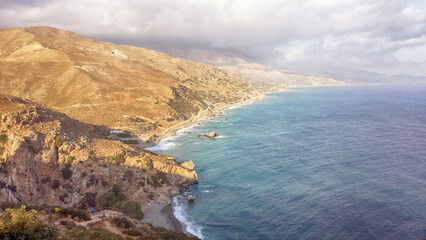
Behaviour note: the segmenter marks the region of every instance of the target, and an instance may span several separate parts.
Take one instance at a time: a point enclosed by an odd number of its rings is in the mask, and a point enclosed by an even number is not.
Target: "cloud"
[[[301,1],[287,0],[272,0],[268,1],[252,0],[233,1],[229,0],[164,0],[160,1],[148,0],[141,1],[137,0],[107,1],[96,0],[22,1],[0,0],[0,27],[47,25],[69,30],[98,39],[122,39],[121,43],[143,41],[147,39],[159,39],[198,44],[209,47],[232,49],[245,54],[257,60],[284,67],[288,66],[353,67],[372,70],[377,69],[393,71],[401,64],[412,64],[418,67],[418,73],[426,74],[424,59],[417,57],[415,49],[426,47],[426,6],[422,1],[396,0],[305,0]]]

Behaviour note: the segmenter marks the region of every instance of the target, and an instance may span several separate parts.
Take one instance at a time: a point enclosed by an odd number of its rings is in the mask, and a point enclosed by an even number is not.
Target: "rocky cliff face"
[[[119,185],[124,192],[129,198],[145,204],[150,201],[165,202],[169,201],[171,195],[175,195],[185,187],[198,181],[192,162],[178,163],[170,156],[160,155],[124,144],[118,141],[110,140],[105,137],[109,132],[108,127],[86,124],[68,117],[64,114],[49,109],[41,105],[18,98],[0,95],[0,202],[20,202],[37,205],[44,204],[66,206],[77,206],[81,204],[85,204],[96,196],[108,191],[115,184]]]
[[[129,130],[139,135],[146,134],[161,134],[164,130],[198,114],[200,111],[252,98],[259,94],[247,81],[236,75],[207,65],[173,57],[151,50],[94,41],[67,31],[46,27],[0,29],[0,93],[22,97],[44,104],[73,118],[88,123]]]

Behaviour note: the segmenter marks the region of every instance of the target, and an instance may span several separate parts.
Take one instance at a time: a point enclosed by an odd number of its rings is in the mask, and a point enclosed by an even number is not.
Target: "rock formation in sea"
[[[196,136],[198,137],[202,137],[211,138],[215,138],[219,136],[216,132],[209,132],[211,133],[200,134]]]

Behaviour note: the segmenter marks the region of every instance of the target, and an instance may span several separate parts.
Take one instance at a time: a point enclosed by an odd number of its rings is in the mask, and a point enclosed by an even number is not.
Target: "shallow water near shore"
[[[268,98],[253,104],[226,110],[222,116],[179,131],[176,137],[166,139],[152,150],[173,155],[178,161],[193,160],[201,183],[192,187],[192,192],[197,198],[195,204],[189,204],[182,196],[175,198],[173,204],[176,217],[188,225],[191,233],[209,240],[230,239],[422,239],[426,234],[426,85],[389,85],[381,86],[326,87],[298,89],[291,92],[270,94]],[[216,131],[222,137],[216,139],[196,138],[198,134]]]

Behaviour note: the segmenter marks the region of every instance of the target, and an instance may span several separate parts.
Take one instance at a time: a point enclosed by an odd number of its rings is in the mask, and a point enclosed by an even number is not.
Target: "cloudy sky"
[[[354,68],[394,74],[407,73],[418,75],[426,75],[426,0],[244,0],[118,0],[114,1],[98,0],[43,0],[0,0],[0,28],[45,25],[73,31],[82,35],[100,40],[109,40],[143,46],[144,41],[172,42],[219,49],[226,49],[241,53],[259,62],[290,69],[323,69]]]

